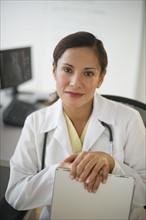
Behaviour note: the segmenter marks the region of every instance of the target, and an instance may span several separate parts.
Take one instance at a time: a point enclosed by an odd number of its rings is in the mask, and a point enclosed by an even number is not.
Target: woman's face
[[[92,105],[93,98],[95,90],[95,89],[100,87],[103,81],[105,74],[105,73],[100,74],[101,70],[101,68],[97,57],[93,49],[89,47],[83,47],[79,48],[73,48],[67,49],[58,61],[57,66],[58,67],[54,67],[54,75],[56,82],[56,86],[57,92],[63,103],[63,106],[67,108],[76,109],[88,107]]]

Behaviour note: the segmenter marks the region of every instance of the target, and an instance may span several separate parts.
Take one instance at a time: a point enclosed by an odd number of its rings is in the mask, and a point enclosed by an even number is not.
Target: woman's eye
[[[72,69],[67,67],[65,67],[63,68],[64,72],[71,73],[72,73]]]
[[[84,73],[85,76],[90,76],[88,77],[93,76],[95,75],[94,72],[91,72],[89,71]]]

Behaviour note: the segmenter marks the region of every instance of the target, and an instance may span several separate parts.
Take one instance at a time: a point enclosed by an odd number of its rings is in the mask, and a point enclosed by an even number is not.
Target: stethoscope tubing
[[[109,141],[112,142],[113,142],[113,136],[111,127],[106,123],[102,121],[101,122],[101,123],[105,128],[106,126],[109,132]]]

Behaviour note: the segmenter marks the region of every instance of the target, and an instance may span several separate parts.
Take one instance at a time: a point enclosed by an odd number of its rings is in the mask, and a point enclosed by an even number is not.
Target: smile
[[[73,98],[79,98],[83,96],[84,94],[81,93],[77,93],[68,91],[64,93],[68,94],[67,95]]]

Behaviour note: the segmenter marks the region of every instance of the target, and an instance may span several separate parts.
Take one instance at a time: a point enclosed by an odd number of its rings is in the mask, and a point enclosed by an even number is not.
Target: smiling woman
[[[57,167],[70,168],[70,177],[82,183],[85,190],[91,193],[96,193],[101,184],[105,184],[108,180],[108,174],[130,176],[135,178],[135,190],[133,199],[132,208],[145,205],[145,176],[144,172],[145,168],[145,128],[142,119],[137,111],[116,102],[108,100],[97,93],[97,89],[101,86],[104,80],[108,61],[106,52],[104,48],[103,43],[92,34],[87,32],[77,32],[67,36],[60,41],[55,48],[53,56],[54,60],[53,65],[53,73],[56,83],[56,90],[59,98],[54,104],[33,113],[27,118],[15,152],[11,160],[11,167],[10,178],[6,194],[6,199],[12,207],[21,210],[26,210],[44,206],[40,219],[49,220],[52,201],[52,196],[55,172]],[[48,138],[45,139],[46,147],[46,151],[44,163],[44,168],[41,170],[42,149],[44,136]],[[109,131],[107,128],[111,129],[113,136],[112,140],[113,142],[112,148],[109,144]],[[46,132],[49,135],[45,136]]]

